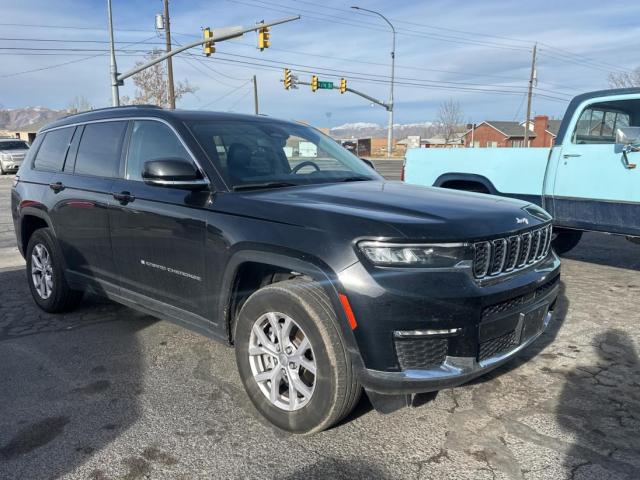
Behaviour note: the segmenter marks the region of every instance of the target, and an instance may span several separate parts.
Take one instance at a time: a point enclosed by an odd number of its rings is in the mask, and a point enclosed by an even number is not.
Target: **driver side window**
[[[142,172],[145,162],[153,160],[174,159],[180,159],[191,162],[189,154],[175,134],[167,125],[158,121],[148,120],[134,120],[127,156],[125,178],[131,180],[142,181]]]
[[[627,127],[630,125],[630,117],[629,113],[617,110],[610,110],[593,105],[584,109],[576,125],[573,142],[577,144],[611,144],[615,143],[616,128]]]

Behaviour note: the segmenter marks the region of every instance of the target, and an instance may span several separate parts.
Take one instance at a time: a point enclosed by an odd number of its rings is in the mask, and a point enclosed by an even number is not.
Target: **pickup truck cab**
[[[412,149],[407,152],[404,176],[408,183],[466,190],[521,199],[540,205],[554,216],[554,247],[558,253],[564,253],[577,245],[583,231],[596,231],[624,235],[634,242],[640,238],[640,169],[636,167],[640,160],[640,88],[631,88],[591,92],[577,96],[570,102],[559,129],[555,144],[552,148]]]

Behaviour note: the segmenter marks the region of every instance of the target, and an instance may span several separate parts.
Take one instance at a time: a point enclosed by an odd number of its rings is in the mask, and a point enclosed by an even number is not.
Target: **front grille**
[[[406,339],[395,339],[395,346],[399,364],[402,369],[419,369],[432,368],[441,365],[445,360],[447,354],[448,342],[447,338],[410,338]]]
[[[496,276],[524,268],[536,263],[547,256],[551,243],[552,227],[549,225],[544,227],[509,237],[490,241],[478,242],[474,244],[474,259],[473,272],[475,277],[479,279]]]
[[[506,351],[509,351],[517,346],[515,329],[499,337],[480,343],[479,347],[478,360],[482,361]]]

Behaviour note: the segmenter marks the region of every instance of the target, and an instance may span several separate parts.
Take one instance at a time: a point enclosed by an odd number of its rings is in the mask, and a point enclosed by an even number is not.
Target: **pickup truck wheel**
[[[55,238],[49,228],[42,228],[34,232],[29,241],[26,252],[28,283],[35,303],[44,311],[54,313],[72,310],[77,306],[82,298],[83,292],[69,288],[65,278],[62,263],[62,256]]]
[[[308,281],[290,280],[265,286],[250,296],[241,309],[235,331],[236,360],[241,379],[253,404],[261,415],[277,428],[291,433],[306,434],[318,432],[330,427],[349,413],[358,401],[362,389],[355,377],[351,363],[339,330],[338,321],[329,300],[320,287]]]
[[[568,252],[578,245],[583,233],[582,231],[559,229],[554,228],[554,237],[552,241],[552,246],[555,252],[560,255]]]

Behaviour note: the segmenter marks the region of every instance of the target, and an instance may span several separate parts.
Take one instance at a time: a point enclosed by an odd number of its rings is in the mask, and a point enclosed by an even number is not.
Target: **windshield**
[[[382,178],[361,160],[336,143],[333,139],[310,127],[291,123],[272,121],[228,121],[192,121],[188,125],[198,141],[215,164],[230,187],[236,189],[266,186],[285,186],[361,180],[377,180]]]
[[[27,143],[23,141],[0,141],[0,150],[9,150],[28,149],[29,147]]]

